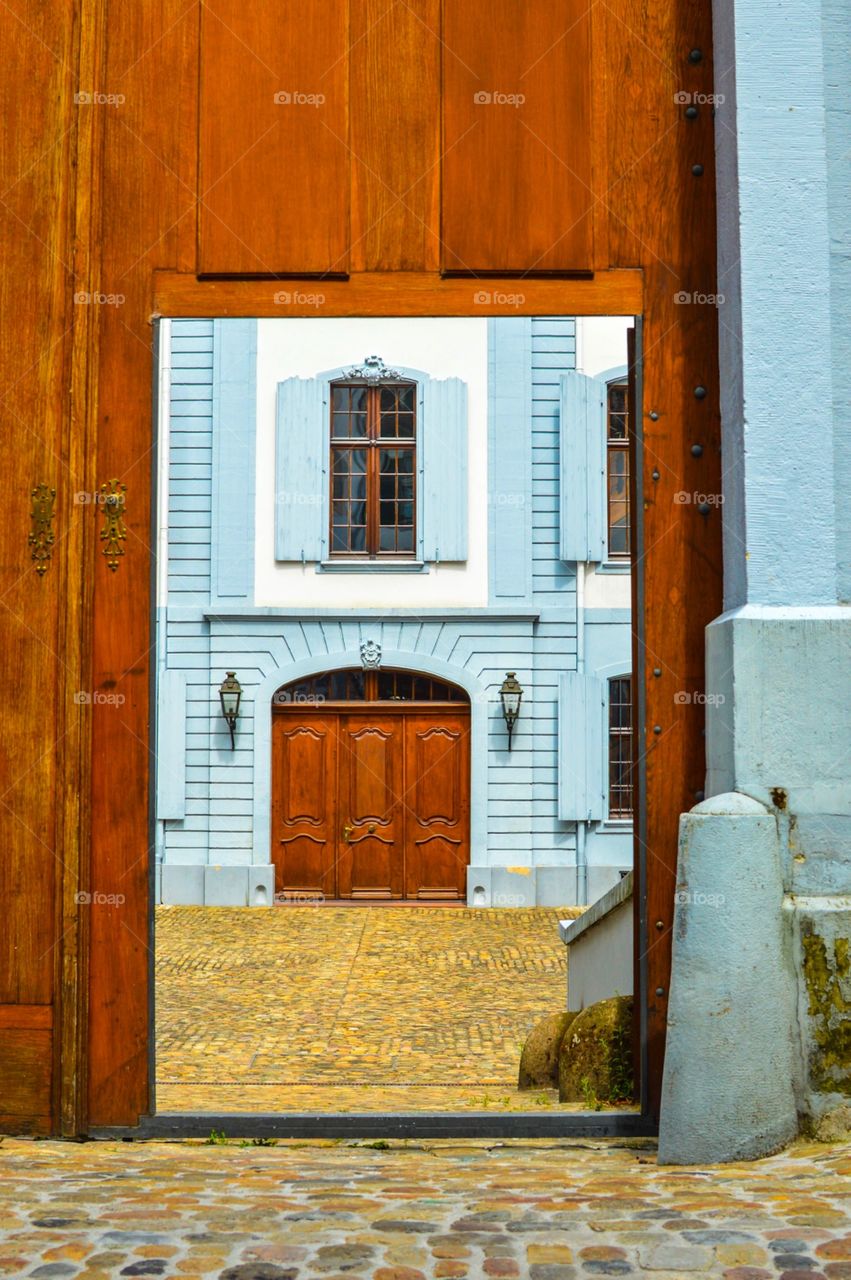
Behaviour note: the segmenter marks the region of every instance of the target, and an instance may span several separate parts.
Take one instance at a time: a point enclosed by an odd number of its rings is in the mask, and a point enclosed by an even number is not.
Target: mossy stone
[[[565,1033],[577,1016],[576,1012],[563,1012],[547,1016],[533,1027],[526,1040],[521,1055],[518,1084],[518,1089],[558,1088],[558,1073],[559,1051]]]
[[[563,1102],[584,1102],[590,1107],[630,1100],[633,1088],[631,1048],[633,999],[627,996],[617,996],[597,1002],[579,1013],[562,1039],[558,1068],[559,1099]]]

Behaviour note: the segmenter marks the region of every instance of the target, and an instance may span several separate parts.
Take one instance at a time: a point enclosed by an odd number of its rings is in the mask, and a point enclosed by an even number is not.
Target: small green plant
[[[609,1088],[607,1101],[612,1104],[626,1104],[632,1101],[634,1088],[631,1039],[628,1028],[621,1028],[613,1035],[609,1063]]]
[[[365,1148],[382,1151],[390,1149],[390,1143],[382,1139],[381,1139],[361,1144]]]
[[[580,1087],[586,1109],[591,1110],[598,1111],[602,1110],[602,1103],[598,1098],[594,1089],[588,1077],[584,1075],[580,1081]]]
[[[228,1140],[224,1132],[222,1131],[211,1130],[210,1136],[205,1141],[205,1145],[227,1145]]]
[[[273,1147],[277,1145],[276,1140],[264,1137],[258,1137],[240,1142],[240,1147]]]

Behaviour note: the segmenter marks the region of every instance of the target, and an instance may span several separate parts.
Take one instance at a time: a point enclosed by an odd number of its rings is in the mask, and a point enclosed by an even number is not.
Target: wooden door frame
[[[148,1080],[142,1075],[149,1041],[148,850],[149,804],[137,777],[149,761],[150,705],[145,696],[151,664],[148,597],[152,557],[143,535],[150,526],[150,493],[139,468],[151,449],[150,350],[143,339],[149,317],[280,315],[276,281],[197,280],[193,220],[182,211],[196,196],[147,143],[97,109],[79,113],[69,99],[58,110],[60,128],[74,128],[73,196],[57,215],[74,226],[74,254],[65,279],[71,347],[68,490],[94,491],[113,477],[130,476],[126,555],[113,575],[104,560],[92,509],[64,507],[63,549],[56,580],[64,599],[63,706],[57,730],[63,742],[56,828],[62,845],[56,955],[54,1131],[72,1135],[112,1125],[134,1125],[149,1108]],[[610,260],[616,267],[584,280],[488,278],[487,289],[516,300],[490,305],[487,314],[637,315],[644,322],[643,498],[644,668],[635,672],[647,809],[646,830],[636,837],[648,871],[638,906],[651,905],[641,1015],[645,1025],[647,1116],[658,1116],[666,1024],[679,814],[701,795],[705,763],[700,719],[673,701],[677,689],[700,689],[704,676],[703,629],[721,610],[720,510],[700,514],[693,505],[671,506],[673,491],[720,492],[717,316],[711,306],[678,306],[680,289],[714,294],[716,268],[712,113],[686,124],[673,89],[712,90],[711,7],[697,0],[652,0],[652,22],[635,12],[655,74],[624,85],[616,112],[612,90],[630,61],[641,63],[624,26],[601,53],[596,95],[608,129],[613,195]],[[189,128],[196,63],[192,23],[153,43],[168,76],[149,58],[149,34],[131,6],[108,25],[106,0],[85,0],[73,6],[76,78],[82,88],[106,84],[122,58],[153,96],[174,84],[155,137],[176,134],[174,169],[191,172],[195,141]],[[424,272],[378,273],[322,282],[325,315],[471,315],[479,281]],[[79,892],[125,885],[130,909],[109,928],[79,906]],[[100,705],[70,709],[72,690],[104,688],[118,680],[130,692],[121,723]],[[76,290],[109,293],[120,286],[127,301],[119,323],[100,308],[72,305]],[[120,402],[114,383],[117,355],[122,384],[131,387],[121,422],[104,419]],[[615,199],[638,201],[641,234],[627,224]],[[115,212],[129,191],[143,192],[131,222]],[[651,115],[660,123],[649,160],[643,131]],[[124,618],[131,653],[118,634],[117,618]],[[317,314],[295,302],[286,315]],[[175,110],[187,112],[175,131]]]
[[[636,990],[638,994],[637,1025],[640,1029],[642,1071],[641,1084],[643,1115],[657,1116],[665,1030],[653,1040],[651,983],[666,993],[670,975],[670,953],[653,946],[656,940],[649,937],[646,918],[648,893],[659,902],[674,895],[675,866],[668,862],[664,879],[647,867],[646,851],[652,838],[648,821],[647,746],[639,748],[635,832],[637,944]],[[417,280],[415,288],[409,290],[407,281],[396,277],[391,288],[388,281],[367,276],[352,282],[327,282],[331,314],[353,318],[383,315],[471,316],[469,281],[454,278]],[[252,316],[259,319],[277,317],[280,311],[273,299],[274,281],[225,282],[227,298],[221,303],[218,281],[200,281],[158,272],[153,279],[153,299],[158,319],[167,307],[169,318]],[[525,297],[522,305],[505,307],[504,314],[608,315],[614,299],[644,300],[643,272],[607,272],[591,281],[524,280]],[[634,627],[639,653],[648,652],[642,608],[647,550],[633,570]],[[634,419],[637,439],[643,438],[640,359]],[[637,502],[638,527],[643,526],[646,506],[642,492],[643,467],[637,467]],[[646,713],[646,681],[636,680],[639,724]],[[488,280],[495,292],[516,290],[516,280]],[[352,297],[360,300],[361,310],[351,314]],[[638,328],[642,323],[642,313],[634,313]]]
[[[643,781],[638,781],[639,811],[635,832],[637,881],[636,908],[640,918],[640,962],[637,985],[643,1061],[642,1093],[646,1115],[657,1116],[664,1048],[664,1012],[670,977],[670,945],[659,947],[659,939],[648,936],[646,913],[648,897],[660,904],[668,902],[671,919],[675,878],[675,831],[670,820],[670,802],[654,815],[654,802],[670,780],[658,773],[652,793],[647,782],[646,763],[655,746],[651,727],[645,723],[644,750],[639,753]],[[420,280],[410,289],[406,280],[396,277],[391,288],[388,281],[366,276],[363,280],[327,283],[331,314],[352,316],[352,299],[359,299],[357,315],[470,315],[470,282],[455,278]],[[219,298],[220,283],[180,277],[178,289],[173,273],[152,276],[153,305],[160,316],[168,306],[169,316],[231,316],[237,314],[266,318],[278,316],[274,282],[225,282],[226,299]],[[505,314],[608,315],[615,297],[640,303],[636,318],[641,319],[645,285],[640,271],[603,273],[591,281],[526,281],[523,305],[506,308]],[[646,849],[659,848],[666,825],[665,840],[672,852],[664,862],[655,857],[655,865],[647,866]],[[642,652],[654,651],[643,624],[647,616],[637,612],[633,623],[643,634],[639,642]],[[640,716],[646,713],[648,672],[636,684]],[[645,582],[647,564],[653,561],[653,548],[646,549],[636,570]],[[516,280],[488,281],[495,291],[516,289]],[[646,526],[646,499],[638,496],[641,517]],[[646,413],[637,409],[633,421],[645,423]],[[74,1055],[66,1053],[64,1062],[66,1070]],[[666,926],[661,942],[667,941],[671,925]],[[613,286],[611,276],[619,277],[616,290]],[[69,1131],[76,1127],[69,1114]],[[648,463],[637,469],[643,475]]]

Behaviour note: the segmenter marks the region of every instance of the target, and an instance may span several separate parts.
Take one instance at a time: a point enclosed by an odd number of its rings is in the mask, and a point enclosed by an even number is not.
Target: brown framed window
[[[306,704],[322,704],[329,702],[442,702],[466,703],[470,700],[462,689],[438,678],[414,672],[392,668],[368,671],[352,668],[321,673],[292,682],[279,689],[272,698],[273,706],[282,707]]]
[[[621,676],[609,679],[609,728],[608,732],[609,788],[609,817],[615,819],[631,819],[633,814],[632,759],[632,682],[630,676]]]
[[[340,382],[331,384],[330,553],[332,557],[371,559],[416,557],[416,383],[395,381],[378,383]]]
[[[629,440],[630,412],[628,386],[624,383],[613,383],[608,385],[607,404],[607,506],[608,552],[610,559],[628,559],[630,554]]]

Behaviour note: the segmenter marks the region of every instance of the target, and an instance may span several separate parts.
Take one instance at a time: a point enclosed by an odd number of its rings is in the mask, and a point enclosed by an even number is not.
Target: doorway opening
[[[586,1097],[561,1097],[556,1077],[532,1092],[517,1088],[521,1048],[532,1027],[569,1007],[567,953],[586,949],[569,931],[589,907],[616,926],[617,997],[629,998],[633,933],[624,911],[630,893],[637,780],[632,769],[632,589],[639,508],[635,493],[637,361],[628,354],[629,317],[409,317],[161,321],[156,878],[157,1106],[163,1113],[498,1114],[559,1120],[601,1110]],[[617,1115],[641,1119],[621,1090]]]

